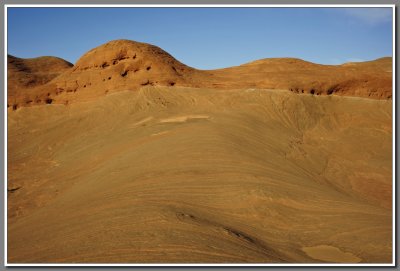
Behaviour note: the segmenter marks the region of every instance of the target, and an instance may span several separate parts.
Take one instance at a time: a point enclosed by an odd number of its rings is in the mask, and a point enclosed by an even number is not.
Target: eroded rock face
[[[363,97],[379,99],[390,99],[392,95],[392,58],[384,58],[373,61],[358,63],[347,63],[339,66],[317,64],[293,58],[282,58],[264,59],[245,64],[240,66],[216,70],[199,70],[186,66],[158,47],[149,44],[125,40],[115,40],[102,45],[91,50],[82,56],[71,69],[72,64],[57,58],[45,57],[34,60],[23,60],[13,57],[9,57],[9,80],[8,99],[9,107],[14,109],[19,107],[40,104],[58,103],[67,104],[71,102],[91,100],[109,93],[125,90],[136,90],[144,86],[176,86],[224,89],[242,88],[285,89],[297,93],[301,93],[317,95],[341,95]]]
[[[110,90],[118,89],[122,86],[125,87],[135,88],[144,85],[173,85],[181,83],[184,81],[183,75],[194,70],[181,63],[164,51],[157,47],[152,45],[125,40],[116,40],[95,48],[91,50],[80,58],[72,70],[61,77],[57,82],[57,86],[62,86],[65,78],[64,84],[67,84],[72,81],[76,81],[78,88],[86,88],[105,87]]]
[[[16,99],[17,106],[28,106],[34,104],[42,104],[47,102],[49,98],[56,103],[62,103],[67,104],[72,101],[81,100],[88,100],[112,92],[123,90],[134,90],[146,85],[177,86],[188,86],[187,79],[195,70],[181,63],[164,51],[157,47],[148,44],[124,40],[116,40],[97,47],[84,54],[77,62],[73,68],[65,72],[47,84],[38,86],[28,93],[24,93]]]

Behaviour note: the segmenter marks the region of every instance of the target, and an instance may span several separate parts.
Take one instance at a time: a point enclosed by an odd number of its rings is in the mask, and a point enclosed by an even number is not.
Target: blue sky
[[[202,69],[212,69],[238,65],[258,59],[274,57],[294,57],[322,64],[340,64],[345,62],[371,60],[385,56],[392,56],[392,8],[8,8],[8,53],[19,57],[28,58],[47,55],[60,57],[74,63],[87,51],[108,41],[116,39],[127,39],[150,43],[159,46],[187,65]]]

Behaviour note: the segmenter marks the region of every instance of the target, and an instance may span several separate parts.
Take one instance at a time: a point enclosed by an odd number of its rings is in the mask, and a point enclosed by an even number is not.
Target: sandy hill
[[[115,40],[90,50],[79,59],[72,69],[68,69],[70,64],[59,59],[57,67],[54,58],[43,58],[35,60],[35,67],[40,65],[44,67],[40,73],[42,77],[37,78],[37,69],[15,69],[15,58],[9,58],[14,62],[7,67],[12,78],[26,78],[35,77],[35,80],[26,80],[21,84],[14,84],[15,80],[9,80],[9,93],[8,102],[10,107],[15,108],[36,104],[53,103],[61,103],[65,104],[76,101],[82,101],[102,96],[108,93],[124,90],[136,90],[143,86],[183,86],[188,87],[225,89],[240,88],[285,89],[298,93],[309,93],[317,95],[339,95],[365,97],[380,99],[390,99],[392,94],[392,85],[391,58],[384,58],[373,61],[358,63],[350,63],[336,66],[316,64],[293,58],[285,58],[265,59],[230,68],[214,70],[199,70],[186,66],[158,47],[148,44],[125,40]],[[25,89],[27,85],[31,88],[28,93]],[[19,58],[18,62],[29,62]]]
[[[384,99],[391,98],[392,91],[391,57],[390,59],[390,65],[387,60],[377,59],[379,60],[349,65],[323,65],[292,58],[277,58],[273,59],[265,59],[256,61],[236,67],[213,71],[216,87],[220,84],[229,87],[243,88],[247,87],[273,89],[288,89],[296,93],[308,93],[318,95],[329,95],[334,94],[339,95],[364,97],[380,99]]]
[[[342,64],[341,66],[345,66],[362,67],[365,69],[369,69],[370,71],[374,71],[378,70],[386,72],[391,72],[392,70],[392,58],[390,57],[384,57],[372,61],[358,62],[350,62]]]
[[[77,62],[72,69],[69,69],[53,80],[49,83],[38,86],[29,92],[23,91],[14,96],[9,97],[9,103],[12,104],[16,103],[16,107],[31,105],[33,104],[26,102],[34,100],[34,104],[55,103],[62,103],[66,104],[78,100],[85,100],[97,97],[102,96],[108,93],[129,89],[134,90],[147,85],[163,85],[167,86],[182,85],[189,85],[184,83],[191,73],[197,71],[179,62],[166,52],[155,46],[143,43],[125,40],[116,40],[97,47],[84,54]]]
[[[125,40],[116,40],[97,47],[89,51],[78,60],[73,69],[61,75],[54,83],[56,90],[56,94],[61,94],[64,92],[77,92],[75,96],[92,97],[102,96],[106,93],[129,89],[137,89],[143,86],[163,85],[166,86],[183,85],[186,79],[195,70],[179,62],[166,52],[155,46],[147,44]]]
[[[27,95],[31,89],[35,88],[35,87],[44,85],[73,66],[72,64],[60,58],[47,56],[29,59],[23,59],[10,55],[7,56],[8,70],[7,78],[8,82],[8,102],[14,104],[21,99],[19,97]]]

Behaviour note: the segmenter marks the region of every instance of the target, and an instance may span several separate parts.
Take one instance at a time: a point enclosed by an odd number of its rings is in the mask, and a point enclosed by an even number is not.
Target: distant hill
[[[60,58],[47,56],[28,59],[24,59],[9,55],[7,56],[8,63],[8,72],[7,76],[8,82],[8,93],[9,97],[22,97],[30,89],[44,85],[73,66],[74,65]]]
[[[114,40],[93,49],[82,56],[73,67],[71,63],[56,57],[43,57],[32,59],[24,59],[8,56],[8,106],[15,109],[21,106],[49,103],[60,103],[67,104],[71,102],[89,100],[113,92],[125,90],[136,90],[144,86],[181,86],[185,87],[227,89],[238,88],[285,89],[297,93],[306,93],[318,95],[339,95],[363,97],[378,99],[392,99],[392,59],[388,57],[366,62],[353,62],[335,66],[317,64],[294,58],[278,58],[264,59],[233,67],[214,70],[198,70],[181,63],[172,56],[158,47],[149,44],[126,40]]]

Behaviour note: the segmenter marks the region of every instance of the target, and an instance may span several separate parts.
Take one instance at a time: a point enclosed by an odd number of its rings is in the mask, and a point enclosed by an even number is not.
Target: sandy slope
[[[288,91],[256,90],[215,90],[172,87],[144,87],[137,91],[124,91],[104,96],[96,100],[65,105],[44,105],[8,111],[8,262],[216,262],[391,262],[391,209],[392,101],[333,96],[297,95]]]

